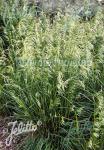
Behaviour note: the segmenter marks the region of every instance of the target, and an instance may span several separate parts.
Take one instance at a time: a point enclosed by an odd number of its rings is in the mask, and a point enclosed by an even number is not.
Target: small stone
[[[3,143],[4,142],[0,141],[0,148],[3,148]]]

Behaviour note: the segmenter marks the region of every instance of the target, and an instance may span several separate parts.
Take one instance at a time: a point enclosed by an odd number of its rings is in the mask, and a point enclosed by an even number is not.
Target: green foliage
[[[1,15],[5,24],[4,31],[5,35],[9,42],[8,53],[8,58],[5,57],[3,46],[3,41],[2,36],[0,42],[0,113],[6,115],[14,115],[17,119],[25,121],[28,120],[33,120],[35,124],[38,120],[42,120],[42,126],[39,131],[38,136],[34,135],[34,138],[30,138],[23,146],[22,149],[35,150],[39,149],[42,150],[59,150],[57,149],[66,150],[96,150],[102,148],[104,144],[103,140],[104,134],[103,135],[104,127],[103,123],[104,83],[104,66],[103,62],[104,58],[104,17],[102,12],[98,12],[94,19],[89,22],[82,22],[80,23],[78,19],[72,18],[68,15],[64,16],[59,13],[56,18],[56,19],[51,26],[49,19],[44,13],[38,18],[34,17],[34,9],[28,12],[26,6],[24,5],[17,7],[16,3],[14,5],[5,3],[1,8]]]

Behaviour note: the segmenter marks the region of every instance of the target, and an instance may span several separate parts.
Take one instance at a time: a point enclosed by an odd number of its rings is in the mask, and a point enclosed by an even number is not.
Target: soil
[[[7,118],[0,117],[0,150],[17,150],[15,149],[16,145],[14,142],[10,147],[7,147],[6,144],[6,139],[10,133],[9,134],[8,127],[8,123],[14,120],[13,119],[12,117],[5,117]]]
[[[16,150],[20,149],[21,145],[25,142],[27,138],[32,136],[34,135],[30,133],[28,134],[24,134],[20,136],[14,137],[12,142],[11,146],[7,147],[9,146],[6,146],[6,140],[9,135],[10,135],[11,131],[11,127],[8,126],[8,123],[16,121],[17,120],[13,117],[3,117],[5,118],[1,117],[0,118],[0,150]]]

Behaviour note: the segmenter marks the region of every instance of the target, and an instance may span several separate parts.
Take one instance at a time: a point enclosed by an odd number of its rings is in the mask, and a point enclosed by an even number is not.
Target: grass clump
[[[2,17],[5,24],[3,31],[8,41],[8,59],[5,55],[5,49],[3,49],[3,40],[1,35],[0,56],[0,113],[4,115],[12,115],[22,121],[33,120],[35,124],[38,120],[42,120],[42,125],[38,132],[23,145],[22,149],[35,150],[39,149],[42,150],[59,150],[57,149],[66,150],[103,150],[103,122],[104,78],[104,66],[103,62],[104,56],[104,19],[103,12],[98,12],[94,19],[89,22],[80,22],[78,19],[72,18],[68,15],[58,14],[53,24],[51,25],[49,20],[44,13],[38,18],[34,17],[32,10],[30,12],[26,11],[25,6],[20,7],[15,9],[15,13],[12,5],[6,4],[9,8],[7,12],[6,8],[1,10]]]

